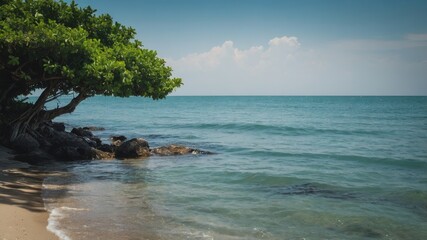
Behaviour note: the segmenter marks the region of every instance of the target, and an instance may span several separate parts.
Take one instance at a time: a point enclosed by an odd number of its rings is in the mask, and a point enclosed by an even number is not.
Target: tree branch
[[[59,97],[65,94],[65,93],[64,91],[60,91],[58,92],[57,92],[45,101],[47,103],[57,99]]]
[[[43,78],[42,81],[60,80],[64,80],[66,78],[62,76],[53,76],[55,77]]]
[[[22,70],[22,68],[23,68],[27,65],[33,61],[28,61],[24,63],[17,68],[16,69],[13,73],[17,73],[17,72]]]
[[[43,119],[47,120],[51,120],[60,115],[73,112],[78,104],[84,100],[88,97],[87,95],[83,93],[79,93],[79,95],[71,100],[68,104],[62,107],[50,110],[44,112],[43,117]]]
[[[50,94],[51,90],[54,88],[54,84],[51,82],[50,82],[47,88],[44,89],[42,93],[38,98],[34,104],[27,110],[16,119],[11,122],[12,123],[14,123],[22,121],[27,121],[27,122],[36,114],[42,109],[44,105],[46,100]]]
[[[38,82],[54,81],[65,80],[65,78],[61,76],[57,76],[45,78],[47,77],[43,76],[40,78],[36,79],[29,82],[29,84],[34,84]]]

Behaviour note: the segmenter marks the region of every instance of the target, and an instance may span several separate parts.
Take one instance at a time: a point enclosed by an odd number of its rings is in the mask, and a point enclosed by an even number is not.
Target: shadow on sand
[[[42,187],[43,179],[47,174],[38,170],[28,169],[0,169],[0,204],[13,205],[35,212],[41,212],[45,211],[43,201],[41,197],[41,191]]]

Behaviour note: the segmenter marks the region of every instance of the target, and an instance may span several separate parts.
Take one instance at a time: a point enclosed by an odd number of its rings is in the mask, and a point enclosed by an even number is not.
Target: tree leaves
[[[19,65],[19,57],[16,57],[12,55],[9,55],[9,59],[8,64],[12,66],[16,66]]]
[[[107,14],[95,15],[95,10],[89,7],[79,8],[74,1],[69,4],[52,0],[7,0],[0,3],[0,89],[5,89],[13,86],[7,97],[13,99],[20,95],[25,95],[37,88],[47,88],[48,80],[57,82],[51,94],[75,92],[90,96],[98,94],[125,97],[133,95],[148,97],[155,99],[163,98],[182,84],[181,79],[172,77],[172,69],[166,66],[164,59],[158,58],[155,51],[143,49],[141,42],[135,39],[136,32],[133,28],[127,27],[116,22]]]

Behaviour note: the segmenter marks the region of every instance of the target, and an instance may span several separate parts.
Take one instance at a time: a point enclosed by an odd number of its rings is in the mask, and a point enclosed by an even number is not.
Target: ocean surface
[[[180,144],[217,153],[212,155],[196,155],[148,158],[144,160],[103,160],[51,166],[53,170],[63,172],[45,180],[43,194],[47,208],[50,212],[49,228],[64,239],[319,239],[427,239],[427,97],[176,97],[158,101],[136,98],[94,97],[83,102],[74,113],[55,119],[66,123],[67,128],[98,125],[106,130],[93,132],[107,143],[111,135],[124,135],[129,138],[143,137],[154,147],[171,144]]]

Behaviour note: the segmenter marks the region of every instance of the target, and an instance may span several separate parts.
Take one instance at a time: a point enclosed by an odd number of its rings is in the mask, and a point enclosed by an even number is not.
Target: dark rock
[[[114,153],[110,152],[107,152],[99,150],[94,148],[93,150],[92,148],[93,154],[93,158],[99,160],[107,160],[114,159],[115,156]]]
[[[72,134],[65,132],[56,132],[56,134],[52,135],[49,140],[51,144],[55,147],[56,146],[71,146],[79,148],[90,148],[90,145],[85,141],[81,138],[77,137]]]
[[[97,149],[102,151],[105,152],[113,153],[115,151],[116,147],[112,145],[106,144],[102,144],[98,147],[97,148]]]
[[[71,132],[72,133],[78,136],[83,137],[92,138],[93,136],[92,132],[89,131],[82,128],[73,128]]]
[[[70,161],[85,160],[89,160],[93,159],[93,151],[89,148],[84,148],[72,146],[61,146],[63,147],[56,148],[51,150],[51,154],[55,156],[58,161]]]
[[[33,137],[31,135],[27,134],[20,134],[13,140],[11,144],[13,149],[21,153],[28,153],[37,150],[40,146],[39,142]]]
[[[142,138],[134,138],[132,139],[127,141],[123,143],[117,148],[115,152],[116,156],[118,159],[137,158],[142,158],[150,156],[150,154],[149,145],[147,141]]]
[[[81,137],[76,136],[75,134],[64,132],[58,132],[47,126],[45,126],[39,130],[39,133],[43,135],[45,140],[50,143],[45,146],[49,146],[49,148],[46,147],[46,149],[49,153],[53,155],[60,161],[83,160],[87,160],[92,159],[92,155],[91,146]]]
[[[102,142],[100,138],[96,137],[92,137],[91,140],[96,142],[97,147],[98,146],[102,145]]]
[[[101,146],[102,142],[98,137],[92,137],[90,138],[86,137],[82,137],[84,141],[85,140],[91,147],[98,148],[96,147]]]
[[[117,141],[112,141],[112,146],[114,146],[116,148],[120,146],[120,144],[121,146],[123,142],[119,140],[115,140]]]
[[[51,155],[43,151],[39,150],[29,153],[14,155],[14,158],[15,160],[24,162],[28,163],[32,165],[43,165],[47,163],[50,163],[55,161],[55,158]]]
[[[50,125],[46,124],[47,125],[43,125],[38,128],[37,131],[39,133],[43,136],[47,138],[48,138],[54,135],[57,131],[54,130]]]
[[[82,128],[84,129],[82,130],[93,131],[103,131],[106,129],[102,127],[91,126],[87,126]]]
[[[122,141],[122,142],[126,140],[127,138],[125,136],[121,135],[116,135],[118,136],[111,136],[112,143],[113,142],[118,141]]]
[[[112,145],[116,147],[119,147],[127,138],[125,136],[121,135],[116,135],[118,136],[111,136]]]
[[[55,130],[49,125],[43,125],[36,130],[42,137],[41,136],[38,140],[40,145],[40,148],[46,151],[52,147],[53,146],[51,138],[54,134],[55,134],[59,132]]]
[[[97,142],[91,139],[92,138],[83,137],[83,140],[88,143],[91,147],[95,147],[94,148],[98,146]]]
[[[80,137],[90,145],[90,146],[95,148],[101,145],[102,143],[102,141],[100,139],[100,138],[94,136],[91,131],[87,130],[84,128],[73,128],[71,132],[72,133]]]
[[[52,121],[51,126],[55,131],[59,131],[64,132],[65,130],[65,124],[61,122],[53,122]]]
[[[151,152],[152,154],[162,156],[182,155],[191,154],[212,154],[211,152],[205,151],[200,150],[191,148],[185,146],[177,145],[170,145],[168,146],[164,146],[152,149]]]

